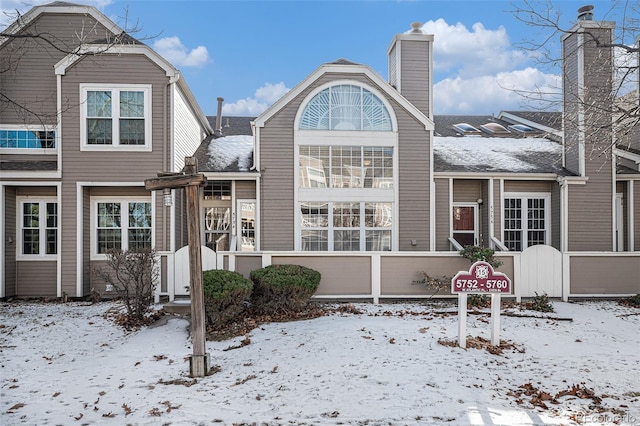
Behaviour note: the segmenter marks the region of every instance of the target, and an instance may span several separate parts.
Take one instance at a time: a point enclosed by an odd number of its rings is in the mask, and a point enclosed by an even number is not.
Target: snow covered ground
[[[553,303],[557,313],[548,315],[573,320],[501,316],[501,339],[516,346],[495,355],[483,349],[463,349],[438,343],[457,340],[457,315],[439,315],[432,304],[353,304],[362,314],[338,313],[306,321],[266,324],[244,336],[220,342],[206,342],[216,374],[195,380],[188,377],[188,356],[191,352],[187,320],[168,315],[155,326],[128,334],[103,316],[115,303],[88,304],[0,303],[0,425],[59,425],[111,424],[115,425],[284,424],[323,425],[327,424],[374,425],[449,424],[453,425],[640,424],[640,310],[624,307],[615,302]],[[468,315],[468,335],[490,339],[489,315]],[[544,314],[511,309],[516,314]],[[455,311],[454,304],[440,308]]]

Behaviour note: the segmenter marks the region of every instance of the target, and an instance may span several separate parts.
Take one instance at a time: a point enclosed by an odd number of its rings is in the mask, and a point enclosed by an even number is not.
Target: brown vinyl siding
[[[613,206],[611,177],[607,178],[603,175],[607,172],[603,171],[602,173],[591,176],[588,182],[584,185],[569,185],[569,211],[568,220],[569,242],[568,251],[607,251],[612,250],[613,238]]]
[[[249,200],[256,199],[256,186],[255,181],[235,181],[235,193],[236,199],[247,199]]]
[[[501,184],[502,180],[498,179],[493,179],[493,212],[488,213],[492,215],[493,225],[493,234],[499,241],[503,242],[502,227],[501,219],[502,217],[502,201]]]
[[[142,55],[125,55],[119,56],[106,54],[100,57],[84,58],[68,69],[62,80],[62,98],[80,100],[80,83],[123,84],[138,84],[142,82],[152,85],[151,102],[152,127],[151,132],[152,152],[130,152],[122,150],[106,151],[80,151],[80,108],[77,104],[64,111],[62,117],[64,139],[61,148],[63,152],[63,204],[65,213],[62,218],[63,235],[62,240],[62,248],[64,252],[62,268],[63,282],[63,291],[75,295],[76,291],[76,244],[77,240],[76,211],[76,181],[103,182],[138,182],[143,183],[145,179],[155,177],[158,170],[163,170],[163,89],[167,82],[165,74],[158,66]],[[150,192],[143,188],[101,187],[91,187],[89,196],[101,195],[119,197],[135,194],[149,196]],[[89,220],[85,217],[83,224],[84,249],[83,256],[83,292],[90,291],[90,281],[88,235],[90,231]],[[153,219],[156,227],[156,241],[163,241],[165,235],[159,225],[159,215]],[[163,197],[159,195],[156,213]],[[85,202],[89,201],[85,192]]]
[[[57,297],[57,261],[19,261],[17,264],[17,284],[16,296],[21,297]]]
[[[552,183],[548,181],[505,181],[504,186],[504,192],[533,192],[550,193]]]
[[[436,251],[448,251],[451,249],[448,239],[450,235],[450,221],[451,207],[449,204],[449,179],[435,179],[435,192],[436,215],[435,219],[436,223],[436,237]]]
[[[423,278],[422,271],[433,278],[452,277],[459,271],[468,271],[472,264],[468,260],[460,256],[445,257],[441,256],[393,256],[381,258],[381,292],[383,296],[420,296],[433,294],[434,290],[416,283]],[[514,278],[514,269],[513,256],[498,257],[504,264],[495,270],[505,273],[510,278]],[[450,295],[449,290],[437,294]]]
[[[91,280],[91,260],[90,262],[91,250],[90,244],[92,237],[97,239],[97,236],[92,236],[92,232],[90,224],[91,222],[91,208],[90,210],[91,202],[91,188],[85,187],[82,189],[83,195],[82,216],[82,227],[84,231],[82,236],[83,242],[83,246],[82,257],[83,255],[82,272],[83,294],[89,294],[92,285]]]
[[[395,257],[385,257],[381,259],[381,292],[383,295],[398,296],[412,296],[429,295],[436,291],[416,282],[423,279],[422,271],[432,277],[453,277],[457,271],[464,270],[468,270],[470,265],[468,261],[460,256],[444,257],[429,257],[425,256]],[[451,294],[447,291],[441,294]]]
[[[570,267],[571,283],[570,293],[575,295],[582,294],[640,294],[640,256],[613,257],[609,256],[571,256],[571,263]]]
[[[400,83],[400,90],[402,94],[406,98],[428,117],[431,117],[430,104],[430,95],[429,91],[431,87],[430,68],[430,53],[429,51],[431,42],[414,40],[402,40],[400,43],[400,68],[401,72]]]
[[[634,202],[633,213],[633,222],[634,226],[633,233],[634,247],[630,247],[630,251],[640,251],[640,181],[634,181],[633,186],[633,198]]]
[[[579,127],[577,124],[579,107],[576,100],[579,98],[578,89],[578,36],[574,34],[563,40],[563,81],[564,103],[564,116],[565,136],[564,141],[565,163],[565,167],[574,173],[579,173],[579,151],[578,147],[579,141]]]
[[[259,269],[262,267],[262,260],[261,256],[237,256],[235,262],[235,272],[237,272],[244,276],[245,278],[249,279],[251,271]],[[227,257],[224,258],[227,260]]]
[[[455,179],[453,185],[453,202],[456,203],[464,202],[469,203],[476,203],[477,199],[482,196],[482,182],[479,180],[459,179]]]
[[[53,154],[0,154],[0,161],[8,161],[31,162],[57,162],[57,155]],[[5,124],[9,124],[4,122],[4,117],[2,117],[3,122],[0,125]]]
[[[17,219],[16,214],[17,210],[16,199],[16,188],[10,187],[5,187],[5,198],[2,204],[4,208],[3,214],[4,218],[4,231],[3,235],[5,239],[4,254],[4,271],[0,272],[4,274],[5,290],[5,296],[10,297],[16,295],[17,272],[16,255],[18,237],[16,227]],[[9,238],[13,239],[14,243],[8,243]]]
[[[23,109],[3,108],[2,124],[27,124],[40,125],[43,120],[45,124],[55,126],[57,122],[56,117],[57,104],[56,95],[56,77],[52,66],[66,56],[66,52],[61,52],[54,47],[33,38],[15,38],[4,43],[0,49],[0,54],[3,58],[3,64],[12,64],[7,71],[0,73],[0,83],[4,95],[22,105],[27,105],[37,116],[26,114]],[[55,35],[57,47],[70,46],[67,50],[72,51],[79,43],[107,38],[108,31],[90,16],[83,14],[47,14],[39,16],[22,31],[33,33],[46,33]],[[63,110],[77,104],[79,97],[63,97]]]
[[[18,196],[48,197],[56,197],[57,193],[57,190],[55,186],[44,186],[40,187],[30,186],[25,187],[17,187],[15,195]]]
[[[323,257],[304,256],[298,257],[273,257],[273,264],[295,264],[304,266],[320,272],[321,276],[321,281],[315,295],[349,295],[370,294],[371,290],[371,265],[369,257],[347,256],[335,255],[337,256]]]
[[[397,224],[399,235],[399,251],[424,251],[429,250],[431,237],[429,223],[434,218],[430,218],[430,160],[429,151],[431,146],[429,133],[425,130],[423,125],[407,114],[397,105],[393,105],[398,119],[399,132],[398,151],[398,165],[399,189],[398,194],[399,216]],[[411,246],[411,240],[418,239],[418,246]]]
[[[551,187],[551,201],[550,212],[551,216],[550,221],[551,241],[551,245],[558,250],[562,249],[561,248],[561,206],[560,189],[559,185],[554,183],[550,185]]]

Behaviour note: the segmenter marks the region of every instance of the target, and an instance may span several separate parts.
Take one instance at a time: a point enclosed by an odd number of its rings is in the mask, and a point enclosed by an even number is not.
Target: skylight
[[[528,126],[521,124],[517,124],[509,126],[509,128],[518,131],[516,132],[526,133],[530,133],[535,131],[534,129]]]
[[[487,132],[493,135],[505,134],[509,134],[510,132],[503,126],[497,123],[496,123],[490,122],[492,123],[487,123],[482,125],[481,128]]]
[[[453,125],[453,128],[463,134],[480,134],[480,130],[471,125],[467,123],[458,123]]]

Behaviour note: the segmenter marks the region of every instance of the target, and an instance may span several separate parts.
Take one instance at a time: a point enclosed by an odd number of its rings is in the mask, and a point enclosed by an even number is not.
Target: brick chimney
[[[419,21],[411,24],[412,29],[408,33],[395,35],[388,49],[389,83],[393,86],[406,98],[417,107],[428,117],[433,119],[433,97],[432,93],[433,79],[432,44],[435,37],[431,34],[424,34],[421,29],[422,25]]]

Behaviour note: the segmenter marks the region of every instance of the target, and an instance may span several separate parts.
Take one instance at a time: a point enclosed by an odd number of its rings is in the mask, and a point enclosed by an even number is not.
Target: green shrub
[[[546,292],[540,295],[536,292],[536,296],[531,300],[525,304],[526,308],[532,310],[542,312],[554,312],[554,308]]]
[[[623,299],[619,302],[623,305],[631,307],[640,308],[640,294],[636,294],[636,295]]]
[[[285,264],[283,265],[271,265],[251,272],[250,277],[254,285],[252,296],[252,306],[257,313],[270,315],[275,314],[285,314],[299,312],[307,306],[309,300],[318,288],[321,278],[321,274],[315,270],[298,265]]]
[[[468,294],[467,299],[467,306],[471,308],[483,308],[491,306],[491,299],[488,295],[482,294]]]
[[[495,257],[495,250],[490,248],[470,245],[468,245],[458,252],[460,255],[468,259],[472,264],[478,261],[484,261],[490,264],[493,268],[497,268],[503,264],[503,262]]]
[[[253,286],[253,282],[245,278],[240,273],[224,270],[209,270],[203,272],[203,287],[205,311],[207,326],[217,328],[238,320],[245,311],[247,302],[250,298]]]

